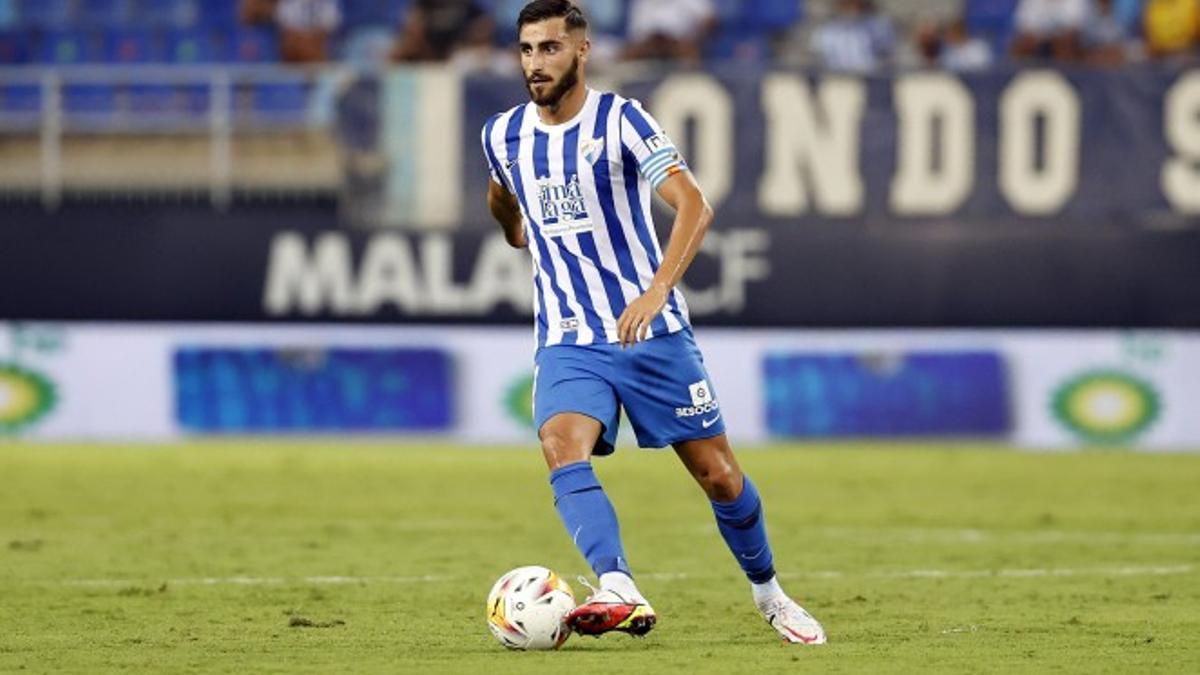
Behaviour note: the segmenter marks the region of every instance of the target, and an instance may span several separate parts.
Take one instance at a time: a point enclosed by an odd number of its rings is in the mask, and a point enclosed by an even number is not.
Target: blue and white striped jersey
[[[532,102],[491,117],[482,131],[482,142],[493,180],[513,193],[519,200],[534,270],[537,345],[617,343],[616,321],[627,306],[648,288],[662,258],[651,214],[653,192],[669,177],[688,169],[678,151],[653,118],[635,101],[589,89],[585,105],[574,119],[558,125],[543,124]],[[688,325],[688,311],[682,294],[676,289],[650,328],[649,337],[677,332]]]

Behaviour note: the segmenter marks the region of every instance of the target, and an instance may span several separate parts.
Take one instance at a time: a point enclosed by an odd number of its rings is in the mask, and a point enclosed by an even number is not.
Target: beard
[[[578,84],[579,80],[578,76],[579,60],[576,55],[570,67],[557,82],[540,96],[534,93],[532,84],[527,80],[527,90],[533,102],[540,107],[556,108],[566,94]]]

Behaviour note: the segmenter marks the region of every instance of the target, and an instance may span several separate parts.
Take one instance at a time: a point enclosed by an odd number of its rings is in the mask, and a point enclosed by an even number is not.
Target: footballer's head
[[[522,67],[527,89],[534,103],[538,106],[556,108],[565,95],[581,84],[590,48],[587,20],[578,7],[568,0],[535,0],[526,5],[519,14],[517,25]]]

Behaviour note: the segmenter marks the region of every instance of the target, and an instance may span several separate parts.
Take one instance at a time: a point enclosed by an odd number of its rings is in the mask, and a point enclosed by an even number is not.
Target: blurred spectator
[[[1150,55],[1158,58],[1189,55],[1200,42],[1200,0],[1147,0],[1144,13],[1144,34],[1147,50]]]
[[[239,17],[242,22],[248,24],[268,24],[274,22],[278,0],[241,0],[239,8]]]
[[[1087,60],[1091,64],[1102,66],[1118,66],[1125,62],[1130,35],[1116,13],[1113,0],[1095,0],[1094,8],[1083,28],[1082,38]]]
[[[943,68],[956,72],[969,72],[989,69],[993,62],[993,55],[990,45],[984,40],[969,34],[965,19],[960,17],[950,22],[944,31],[944,39],[939,62]]]
[[[895,32],[891,22],[887,17],[877,12],[870,0],[838,0],[834,17],[817,28],[813,35],[814,49],[822,65],[831,70],[847,72],[870,72],[890,63],[895,49]]]
[[[1067,62],[1080,60],[1083,55],[1082,32],[1088,20],[1090,11],[1089,0],[1020,0],[1015,17],[1016,36],[1013,41],[1011,51],[1015,58],[1047,58]]]
[[[697,64],[701,59],[703,41],[716,26],[716,13],[712,0],[633,0],[629,7],[628,30],[628,41],[622,57],[631,60],[678,60]]]
[[[987,42],[969,34],[965,19],[960,17],[952,20],[944,24],[936,20],[927,20],[919,23],[914,32],[914,43],[921,65],[925,67],[937,67],[956,72],[968,72],[985,70],[993,64],[993,57],[991,48]]]
[[[291,63],[307,63],[329,61],[329,38],[339,28],[342,18],[338,0],[279,0],[274,17],[280,29],[280,45],[282,60]]]
[[[392,54],[394,60],[404,62],[448,61],[461,51],[468,50],[483,54],[491,54],[495,27],[494,19],[474,0],[414,0],[404,22],[403,28]]]
[[[18,18],[17,13],[16,0],[0,0],[0,30],[5,30],[16,24]]]

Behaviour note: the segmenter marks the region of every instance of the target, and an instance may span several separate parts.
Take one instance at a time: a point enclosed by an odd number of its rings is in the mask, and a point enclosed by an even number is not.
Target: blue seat
[[[251,97],[252,101],[251,115],[255,120],[298,123],[304,120],[308,110],[309,88],[305,81],[295,80],[256,84],[253,88]]]
[[[342,4],[343,14],[343,28],[347,30],[370,26],[381,26],[395,29],[399,25],[408,7],[408,0],[344,0]]]
[[[18,0],[18,11],[20,23],[28,28],[49,29],[60,29],[65,28],[71,24],[73,18],[72,7],[70,0]]]
[[[86,116],[91,117],[113,115],[117,109],[117,88],[107,84],[68,84],[63,89],[63,107],[68,116]]]
[[[278,35],[273,29],[260,27],[243,27],[236,30],[233,34],[233,42],[226,55],[228,60],[245,63],[264,63],[277,62],[280,57]]]
[[[128,93],[129,109],[132,113],[139,114],[155,113],[159,114],[174,112],[182,109],[182,99],[178,86],[166,84],[138,84],[129,86]]]
[[[43,63],[65,65],[102,62],[105,56],[105,42],[103,34],[91,31],[73,30],[60,30],[58,31],[49,31],[43,36],[38,53],[38,60]]]
[[[111,28],[126,25],[132,16],[132,5],[131,0],[77,0],[76,10],[73,24],[81,27],[98,28]]]
[[[199,6],[200,11],[197,16],[197,25],[223,30],[231,30],[239,24],[238,9],[238,0],[204,0]]]
[[[20,84],[7,84],[0,87],[0,111],[9,114],[40,114],[42,101],[41,85],[32,83],[22,83]]]
[[[197,0],[136,0],[134,21],[152,28],[169,28],[182,29],[192,27],[198,23],[201,11]]]
[[[757,1],[745,4],[743,19],[747,24],[768,32],[776,32],[788,29],[802,18],[801,0],[755,0]]]
[[[25,32],[10,31],[8,32],[0,32],[0,64],[24,64],[30,62],[32,55],[32,44],[29,34]]]
[[[220,62],[228,60],[227,42],[216,39],[211,31],[203,29],[185,29],[170,31],[166,36],[166,60],[172,63],[181,64],[198,64]]]
[[[969,32],[987,41],[995,53],[1003,53],[1013,33],[1015,12],[1019,0],[968,0],[965,10],[964,16]]]
[[[108,32],[106,40],[106,61],[110,63],[149,63],[160,62],[164,60],[164,47],[160,36],[150,30],[142,29],[117,29]]]

